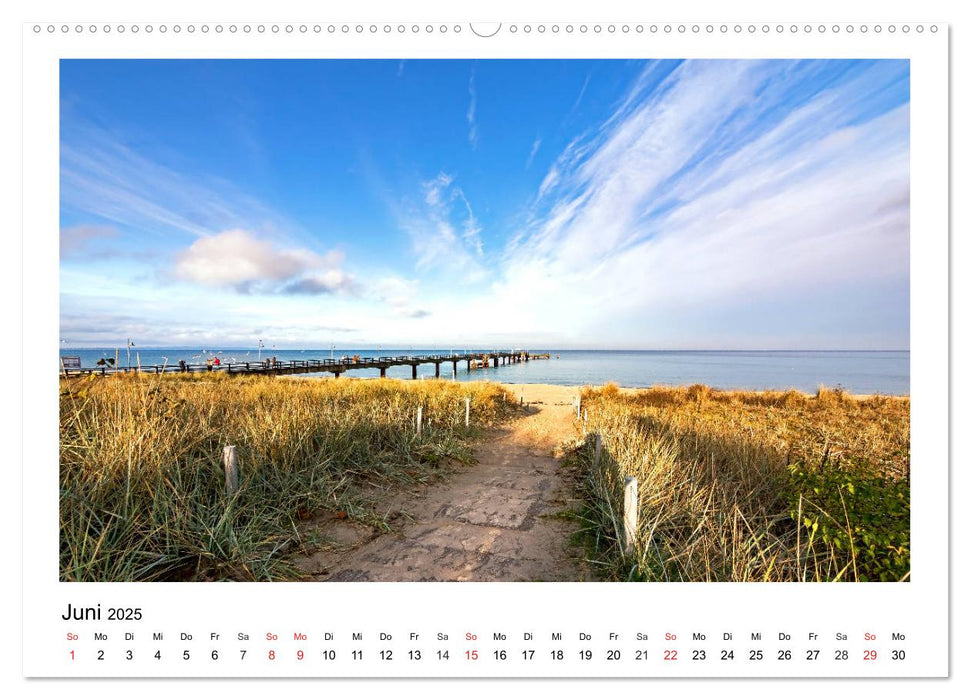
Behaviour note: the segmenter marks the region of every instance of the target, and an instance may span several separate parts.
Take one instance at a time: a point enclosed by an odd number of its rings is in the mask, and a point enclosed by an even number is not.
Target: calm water
[[[910,355],[907,351],[568,351],[552,350],[552,359],[466,372],[464,362],[459,364],[458,381],[492,380],[510,383],[540,383],[566,385],[600,384],[611,381],[623,386],[679,385],[701,383],[724,389],[794,389],[812,393],[820,384],[831,387],[839,385],[851,393],[909,394]],[[136,352],[143,365],[177,364],[179,359],[199,363],[216,354],[223,362],[256,362],[257,349],[211,348],[139,348],[132,348],[131,365],[136,365]],[[427,349],[334,349],[334,357],[359,354],[363,356],[416,355],[467,351],[461,348]],[[331,350],[264,350],[261,357],[274,356],[281,361],[331,358]],[[94,366],[99,358],[115,356],[115,348],[77,349],[62,348],[60,354],[80,356],[83,367]],[[411,378],[411,367],[390,367],[388,377]],[[378,376],[378,370],[349,370],[346,376]],[[419,376],[434,377],[434,364],[419,365]],[[442,376],[450,379],[452,368],[450,363],[442,363]],[[119,367],[127,364],[126,349],[120,348]]]

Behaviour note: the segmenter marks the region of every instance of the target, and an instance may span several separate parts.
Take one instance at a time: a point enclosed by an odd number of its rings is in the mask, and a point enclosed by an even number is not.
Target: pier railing
[[[93,367],[81,367],[79,363],[62,363],[61,374],[66,377],[97,375],[104,376],[131,373],[154,374],[216,372],[235,374],[290,374],[328,372],[338,376],[346,371],[360,369],[379,369],[380,376],[384,377],[388,368],[398,366],[412,366],[412,378],[417,378],[417,367],[422,364],[435,364],[435,377],[439,377],[442,363],[452,363],[456,373],[460,362],[467,362],[467,371],[491,365],[495,367],[538,359],[549,359],[549,354],[536,355],[524,350],[451,354],[382,356],[343,356],[339,358],[296,360],[277,360],[271,357],[255,361],[217,361],[213,358],[203,363],[187,363],[183,361],[173,364],[140,364],[136,366],[120,367],[105,364]]]

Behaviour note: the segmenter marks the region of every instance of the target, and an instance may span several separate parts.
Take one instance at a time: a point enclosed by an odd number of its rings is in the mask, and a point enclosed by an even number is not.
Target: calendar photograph
[[[911,588],[911,61],[906,58],[520,58],[284,59],[60,58],[58,65],[58,226],[58,582],[365,582],[626,583],[625,592],[650,583],[902,583]]]

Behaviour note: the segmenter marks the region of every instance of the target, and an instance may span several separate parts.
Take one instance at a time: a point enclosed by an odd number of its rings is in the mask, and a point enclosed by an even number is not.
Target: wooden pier
[[[346,356],[336,359],[279,361],[271,357],[261,361],[233,362],[178,363],[170,365],[141,365],[137,367],[117,367],[106,365],[91,367],[85,367],[62,365],[61,376],[72,377],[93,375],[104,376],[130,373],[153,374],[216,372],[234,374],[255,374],[278,375],[317,373],[332,373],[336,378],[348,370],[378,369],[381,377],[385,377],[388,368],[398,366],[411,366],[412,380],[418,377],[418,366],[424,364],[435,364],[435,378],[440,378],[442,364],[452,364],[453,376],[457,374],[460,362],[466,363],[466,371],[491,366],[496,367],[538,359],[548,359],[549,355],[537,355],[518,350],[505,352],[484,352],[438,355],[365,357],[361,356]]]

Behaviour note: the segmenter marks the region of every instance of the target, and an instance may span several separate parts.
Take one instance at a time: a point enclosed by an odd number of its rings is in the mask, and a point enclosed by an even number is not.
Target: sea
[[[543,348],[532,353],[550,353],[550,359],[536,359],[528,362],[468,371],[460,361],[456,379],[460,381],[490,381],[563,385],[596,385],[612,382],[625,387],[672,386],[702,384],[721,389],[816,391],[821,385],[858,394],[910,395],[910,351],[729,351],[707,350],[548,350]],[[312,349],[240,348],[132,347],[130,353],[124,345],[118,351],[118,366],[175,364],[181,359],[189,363],[204,363],[206,358],[219,357],[222,362],[256,362],[258,358],[276,357],[278,361],[339,358],[356,355],[364,357],[443,354],[490,351],[458,348],[412,348]],[[82,367],[94,367],[99,359],[116,357],[116,348],[62,348],[60,356],[80,356]],[[388,377],[411,379],[411,366],[388,368]],[[345,377],[378,377],[378,369],[347,371]],[[419,378],[434,378],[434,364],[425,364],[418,367]],[[444,362],[441,366],[442,378],[452,379],[452,365]]]

